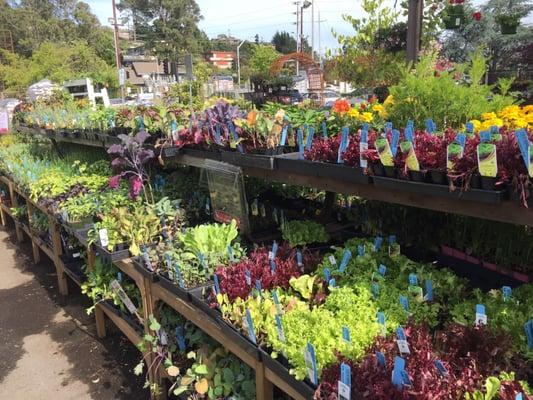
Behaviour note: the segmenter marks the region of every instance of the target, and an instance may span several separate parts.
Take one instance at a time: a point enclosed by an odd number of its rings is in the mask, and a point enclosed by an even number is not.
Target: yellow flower
[[[489,112],[487,113],[483,113],[481,117],[482,121],[483,119],[484,121],[493,119],[497,117],[495,113],[493,112]]]
[[[394,100],[392,95],[389,95],[385,100],[383,104],[385,106],[391,105],[394,104]]]
[[[384,108],[383,105],[379,104],[376,104],[372,106],[372,110],[378,113],[382,112]]]
[[[471,122],[473,126],[475,132],[477,132],[479,131],[482,124],[479,120],[472,120]]]
[[[526,128],[528,127],[528,123],[525,119],[519,118],[514,122],[514,126],[517,128]]]
[[[347,113],[350,117],[358,119],[360,116],[360,114],[357,108],[353,107]]]
[[[360,119],[365,122],[372,122],[373,118],[373,114],[370,112],[363,112],[361,115]]]

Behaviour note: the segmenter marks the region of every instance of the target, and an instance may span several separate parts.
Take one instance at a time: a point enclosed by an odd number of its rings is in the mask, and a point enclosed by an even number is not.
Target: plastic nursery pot
[[[391,178],[397,178],[398,172],[395,167],[384,166],[383,169],[384,167],[385,176]]]
[[[164,289],[170,292],[175,295],[179,298],[185,301],[191,301],[191,297],[189,291],[185,288],[180,287],[179,285],[163,274],[159,274],[158,277],[159,277],[158,282]]]
[[[149,270],[145,267],[144,262],[142,256],[138,256],[132,258],[133,263],[135,268],[140,274],[149,279],[154,283],[159,281],[159,275],[158,275],[152,271]]]
[[[273,170],[275,166],[275,160],[272,156],[260,154],[242,154],[236,151],[221,150],[221,160],[228,163],[239,166],[246,167],[250,167],[262,169]]]
[[[508,24],[510,23],[500,23],[500,32],[503,34],[516,34],[517,32],[518,23]]]
[[[258,361],[262,358],[258,346],[242,334],[231,325],[221,318],[218,320],[220,328],[229,341],[234,343],[238,345],[241,349],[253,357]]]
[[[491,177],[481,176],[480,178],[481,188],[485,190],[495,190],[496,188],[496,179],[495,177]]]
[[[187,148],[183,148],[183,153],[190,156],[198,158],[209,159],[220,161],[221,159],[220,152],[218,151],[205,150],[201,149]]]
[[[208,315],[215,320],[221,320],[222,317],[220,312],[218,309],[212,308],[208,302],[209,293],[213,290],[213,283],[208,283],[203,285],[193,288],[187,290],[190,296],[191,303],[204,312]]]
[[[385,172],[384,167],[381,163],[375,163],[377,164],[372,164],[372,166],[371,166],[373,174],[377,176],[385,176]]]
[[[447,177],[445,172],[444,171],[434,170],[430,170],[429,172],[431,181],[433,184],[446,185],[447,185]]]
[[[420,182],[425,182],[426,175],[426,171],[409,171],[409,178],[411,181]]]

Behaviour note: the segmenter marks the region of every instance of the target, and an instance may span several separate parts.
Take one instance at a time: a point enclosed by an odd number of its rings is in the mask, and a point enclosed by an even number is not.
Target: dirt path
[[[34,265],[30,257],[31,251],[27,241],[20,246],[15,243],[13,230],[0,227],[0,399],[20,400],[25,399],[48,400],[92,399],[97,400],[144,400],[150,397],[142,388],[144,380],[133,376],[132,370],[139,360],[140,352],[108,322],[108,336],[101,340],[96,338],[94,317],[86,314],[85,309],[91,304],[76,285],[69,281],[69,295],[65,300],[58,295],[54,266],[43,254],[41,263]]]

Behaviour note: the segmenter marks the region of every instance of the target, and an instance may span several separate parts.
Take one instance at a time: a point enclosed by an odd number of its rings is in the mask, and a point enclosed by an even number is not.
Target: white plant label
[[[108,234],[107,229],[104,228],[99,230],[99,235],[100,243],[102,247],[107,247],[109,243]]]
[[[406,340],[397,340],[397,343],[400,354],[410,354],[410,350],[408,344]]]
[[[341,381],[338,381],[338,400],[350,400],[351,396],[351,392],[350,387]]]
[[[137,311],[136,307],[128,296],[123,289],[120,283],[119,283],[116,279],[111,282],[111,287],[112,289],[119,297],[130,313],[131,313],[137,316],[142,323],[142,320]]]
[[[487,323],[487,315],[485,314],[476,313],[475,324],[476,325],[486,325]]]

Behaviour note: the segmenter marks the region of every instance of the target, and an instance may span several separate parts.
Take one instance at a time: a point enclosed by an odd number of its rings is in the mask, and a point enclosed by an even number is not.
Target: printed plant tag
[[[375,145],[378,152],[381,163],[385,166],[390,166],[390,167],[394,166],[393,156],[390,147],[388,140],[385,138],[380,138],[375,141]]]
[[[486,143],[480,143],[477,148],[478,167],[479,169],[480,175],[488,177],[496,177],[498,172],[497,162],[496,147],[494,144]]]
[[[402,152],[402,153],[407,154],[406,159],[406,164],[407,168],[411,171],[419,171],[420,169],[419,163],[415,152],[414,149],[412,142],[408,141],[402,141],[400,144],[400,148]]]
[[[102,247],[107,247],[109,243],[108,234],[107,229],[104,228],[99,230],[99,235],[100,243]]]
[[[458,159],[463,157],[463,147],[458,143],[454,142],[447,146],[447,169],[449,170],[453,170],[454,168],[454,160]]]

